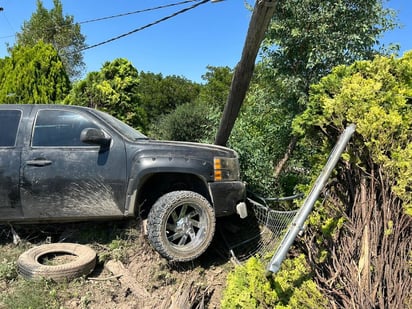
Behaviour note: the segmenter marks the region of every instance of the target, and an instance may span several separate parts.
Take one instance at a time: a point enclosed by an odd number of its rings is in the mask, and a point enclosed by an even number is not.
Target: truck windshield
[[[95,110],[96,113],[102,118],[111,126],[121,134],[125,136],[126,138],[131,140],[144,139],[148,139],[148,137],[121,121],[114,117],[106,113],[99,111]]]

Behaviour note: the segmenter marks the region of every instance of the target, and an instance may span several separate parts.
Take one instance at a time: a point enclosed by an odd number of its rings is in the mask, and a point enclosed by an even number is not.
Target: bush
[[[198,142],[204,140],[209,139],[214,132],[215,124],[209,117],[210,109],[204,105],[188,103],[178,106],[172,113],[162,116],[151,128],[150,135],[155,138],[167,140]]]
[[[305,259],[303,254],[294,259],[284,261],[281,269],[277,274],[267,278],[265,274],[264,262],[255,257],[248,260],[246,264],[238,267],[228,275],[227,284],[221,304],[222,309],[261,308],[274,308],[278,309],[295,308],[328,308],[327,303],[315,284],[311,279]]]
[[[377,56],[373,61],[359,61],[350,66],[338,66],[317,84],[311,86],[310,98],[307,110],[294,121],[295,132],[302,135],[301,143],[316,150],[307,158],[313,163],[312,174],[314,180],[339,136],[350,123],[356,124],[356,130],[339,163],[335,168],[323,201],[315,206],[308,223],[305,238],[301,245],[311,260],[317,262],[312,264],[316,271],[316,281],[321,288],[327,289],[329,300],[339,307],[352,307],[354,303],[361,308],[383,307],[388,308],[404,308],[410,297],[412,282],[410,271],[410,261],[412,226],[412,146],[412,110],[411,106],[412,86],[412,52],[408,52],[401,58]]]

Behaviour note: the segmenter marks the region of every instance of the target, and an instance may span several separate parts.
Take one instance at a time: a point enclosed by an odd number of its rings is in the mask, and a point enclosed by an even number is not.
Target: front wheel
[[[193,260],[202,254],[210,244],[213,238],[215,230],[215,216],[214,211],[209,202],[200,194],[190,191],[175,191],[166,194],[159,198],[153,206],[149,213],[147,224],[148,224],[148,239],[152,246],[165,258],[172,261],[183,262]]]

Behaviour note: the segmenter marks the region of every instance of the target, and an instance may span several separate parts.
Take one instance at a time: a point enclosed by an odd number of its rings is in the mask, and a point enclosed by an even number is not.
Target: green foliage
[[[107,249],[103,251],[99,252],[98,257],[99,263],[103,263],[109,260],[118,260],[124,262],[125,262],[127,258],[128,248],[129,250],[132,246],[132,242],[127,239],[122,239],[124,238],[117,237],[117,238],[112,240],[107,246]]]
[[[172,112],[161,115],[161,117],[152,123],[149,135],[156,138],[172,140],[206,142],[210,143],[213,141],[220,119],[221,112],[228,96],[232,75],[231,70],[227,67],[214,67],[208,66],[208,71],[202,78],[207,82],[201,86],[189,83],[184,87],[194,90],[198,92],[191,91],[191,96],[187,97],[187,104],[177,97],[177,102],[181,101]],[[163,110],[167,111],[170,109],[166,108]]]
[[[3,259],[3,260],[0,264],[0,280],[7,280],[5,281],[11,280],[17,278],[18,273],[17,272],[17,266],[15,262],[16,261],[8,261],[7,259]]]
[[[300,114],[307,106],[310,85],[319,81],[321,77],[329,73],[338,64],[349,64],[358,59],[371,59],[377,52],[378,40],[383,33],[395,26],[393,11],[384,8],[382,0],[329,1],[313,0],[296,1],[287,0],[276,3],[276,9],[262,47],[261,59],[255,71],[255,80],[249,91],[247,104],[237,122],[229,144],[243,154],[244,158],[242,165],[247,180],[264,194],[275,195],[293,193],[297,182],[307,182],[307,171],[311,168],[306,159],[317,145],[299,145],[295,149],[291,123],[295,116]],[[278,170],[279,164],[286,154],[287,160],[278,179],[274,179],[274,172]]]
[[[403,200],[406,211],[412,215],[412,199],[411,195],[412,179],[412,149],[411,145],[412,109],[410,103],[410,98],[412,94],[412,52],[408,52],[400,59],[377,56],[373,61],[361,61],[349,66],[340,66],[334,69],[332,73],[311,88],[311,96],[308,108],[294,123],[295,132],[302,134],[306,133],[309,137],[305,142],[318,144],[320,153],[328,153],[336,136],[342,132],[347,124],[354,122],[357,126],[356,131],[357,135],[353,142],[356,146],[356,152],[347,154],[348,158],[362,168],[366,168],[371,161],[381,167],[381,172],[392,179],[393,191]],[[322,135],[309,134],[306,132],[314,132],[314,128],[319,128],[326,134]]]
[[[339,136],[350,123],[356,124],[356,131],[334,172],[323,203],[316,204],[308,222],[307,238],[302,244],[315,263],[319,284],[331,292],[327,295],[344,308],[355,302],[364,308],[380,302],[390,307],[402,307],[409,297],[410,282],[403,283],[393,278],[409,276],[410,266],[407,256],[410,252],[410,217],[412,213],[411,188],[412,184],[411,169],[412,156],[410,144],[412,137],[412,110],[410,98],[412,93],[412,52],[408,52],[401,58],[378,56],[369,61],[359,61],[349,66],[339,66],[311,87],[310,98],[307,109],[302,115],[296,118],[293,124],[295,133],[302,136],[301,143],[314,150],[307,159],[312,163],[311,178],[315,180]],[[391,273],[385,272],[390,267]]]
[[[65,100],[67,104],[87,106],[105,111],[128,124],[134,127],[144,131],[147,125],[147,116],[140,104],[138,93],[139,78],[137,69],[127,60],[122,58],[118,58],[110,62],[103,63],[102,69],[98,72],[92,72],[87,75],[85,79],[76,83],[68,96]]]
[[[295,308],[328,308],[327,303],[310,277],[304,256],[301,255],[294,259],[284,261],[281,269],[277,274],[267,278],[265,275],[265,270],[263,262],[257,258],[252,258],[247,261],[246,264],[238,267],[228,275],[227,284],[221,304],[223,309],[260,308],[274,308],[278,309]]]
[[[382,1],[330,2],[311,0],[300,2],[286,0],[278,5],[264,44],[262,57],[255,75],[255,82],[250,90],[247,101],[236,124],[229,144],[241,154],[243,171],[249,184],[264,193],[271,192],[277,194],[291,191],[298,182],[302,185],[295,187],[306,188],[301,184],[317,176],[339,134],[348,121],[344,122],[334,131],[335,123],[328,127],[326,138],[317,128],[326,128],[316,123],[316,130],[310,125],[301,126],[299,130],[291,131],[294,118],[313,102],[315,108],[311,109],[311,114],[314,118],[323,116],[325,111],[316,105],[318,98],[314,98],[308,103],[310,85],[317,82],[338,64],[349,64],[358,59],[370,59],[378,53],[375,49],[381,34],[394,27],[392,12],[383,8]],[[304,293],[299,281],[290,282],[291,290],[298,291],[301,296],[299,306],[292,297],[286,300],[277,294],[280,290],[276,283],[269,287],[263,284],[257,288],[249,282],[256,282],[251,277],[263,276],[264,270],[256,268],[248,272],[244,269],[239,271],[239,276],[229,277],[227,290],[223,304],[229,308],[263,308],[279,306],[289,306],[314,308],[328,306],[319,293]],[[345,221],[339,211],[339,205],[318,205],[311,219],[316,221],[316,225],[326,240],[322,244],[328,244],[336,238]],[[304,133],[313,137],[297,144],[294,155],[289,158],[289,168],[284,169],[284,173],[277,182],[272,181],[275,168],[291,144],[293,137],[297,132]],[[330,251],[323,247],[318,250],[317,262],[326,262]],[[343,118],[348,114],[348,109],[342,109],[333,113]],[[308,283],[304,290],[317,289],[314,281],[303,281]],[[405,166],[411,161],[406,152],[402,152]],[[324,95],[327,102],[328,93],[339,88],[339,84],[334,88],[328,88]],[[373,96],[376,90],[372,87],[365,90]],[[354,106],[353,113],[359,112],[358,106]],[[301,270],[308,275],[307,265]],[[353,159],[352,154],[344,154],[348,158]],[[268,305],[264,300],[276,301]],[[275,279],[280,281],[281,272]],[[362,92],[359,85],[356,93]],[[282,178],[286,181],[281,188]],[[373,126],[373,120],[366,126]],[[241,301],[236,301],[239,294]],[[289,273],[286,278],[293,277]],[[337,104],[333,101],[331,107]],[[383,115],[377,114],[379,119]]]
[[[55,288],[56,284],[45,280],[39,281],[30,281],[22,280],[17,283],[13,292],[4,296],[3,297],[2,301],[6,306],[6,308],[21,309],[36,309],[41,308],[48,309],[59,308],[61,304],[60,303],[57,297]]]
[[[13,281],[18,278],[17,266],[16,262],[19,256],[23,251],[27,249],[25,244],[17,246],[10,244],[12,245],[4,245],[1,253],[0,268],[0,281],[8,282]]]
[[[64,98],[70,90],[70,82],[67,76],[63,65],[56,51],[50,44],[46,44],[41,41],[32,47],[17,47],[12,50],[11,57],[7,57],[1,61],[0,70],[0,83],[2,86],[0,89],[0,102],[5,103],[57,103],[62,102]]]
[[[264,44],[263,53],[279,77],[286,79],[282,84],[288,84],[289,96],[295,92],[294,96],[298,99],[303,95],[307,97],[309,85],[317,81],[334,67],[340,64],[349,64],[361,59],[371,59],[376,53],[376,46],[379,46],[379,39],[385,31],[393,29],[396,25],[394,21],[394,11],[384,8],[384,0],[360,0],[348,1],[340,0],[331,2],[319,0],[308,0],[300,1],[298,6],[295,0],[287,0],[278,4]]]
[[[202,86],[200,91],[198,100],[210,106],[223,109],[228,97],[232,78],[233,76],[233,70],[228,67],[219,67],[207,66],[207,71],[203,76],[202,74],[202,79],[207,82]]]
[[[86,106],[101,109],[145,133],[149,130],[149,126],[158,122],[160,117],[169,113],[175,110],[175,108],[183,104],[193,102],[198,94],[200,86],[181,77],[171,76],[164,77],[160,74],[140,72],[127,60],[120,58],[104,64],[99,72],[90,72],[84,80],[78,82],[74,85],[70,95],[66,98],[65,103]]]
[[[208,116],[210,109],[203,105],[188,103],[179,106],[171,113],[160,117],[157,122],[152,125],[151,129],[150,136],[155,138],[168,140],[185,141],[198,142],[207,139],[210,135],[214,128],[213,124],[209,121]]]
[[[74,22],[73,16],[63,16],[63,8],[60,0],[53,0],[54,7],[49,11],[44,7],[41,0],[37,0],[37,10],[32,15],[29,21],[24,22],[21,32],[17,34],[16,46],[26,46],[31,47],[35,45],[40,41],[51,44],[57,51],[62,60],[67,73],[70,78],[74,79],[79,77],[84,67],[83,56],[81,50],[86,46],[85,41],[85,36],[81,34],[80,25]]]
[[[345,220],[345,219],[341,217],[342,218],[328,218],[324,221],[321,229],[323,234],[328,237],[333,237],[337,230],[338,230],[342,227]]]
[[[142,107],[145,111],[150,122],[152,123],[156,122],[158,117],[170,113],[180,105],[193,102],[199,93],[200,85],[192,82],[182,77],[174,76],[168,76],[164,77],[160,74],[140,72],[139,79],[138,96]]]
[[[253,89],[246,102],[236,123],[230,139],[230,146],[238,151],[240,158],[242,177],[249,185],[249,189],[265,196],[274,196],[289,195],[293,194],[297,179],[294,178],[295,173],[292,171],[286,173],[279,179],[275,179],[274,174],[274,169],[278,161],[283,157],[286,147],[290,140],[290,127],[292,119],[289,112],[277,106],[263,89]]]

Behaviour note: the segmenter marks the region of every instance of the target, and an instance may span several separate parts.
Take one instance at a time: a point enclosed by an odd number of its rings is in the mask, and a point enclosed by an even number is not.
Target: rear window
[[[15,146],[16,138],[19,125],[22,114],[20,110],[0,110],[0,147],[11,147]]]

